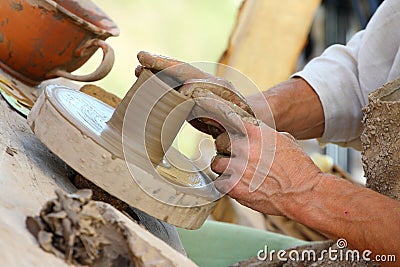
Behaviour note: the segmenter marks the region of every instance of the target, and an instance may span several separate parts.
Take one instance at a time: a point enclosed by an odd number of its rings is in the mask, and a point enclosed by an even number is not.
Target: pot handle
[[[103,53],[103,57],[101,62],[97,69],[93,72],[89,74],[85,75],[75,75],[68,72],[64,70],[59,69],[52,72],[52,76],[63,77],[72,80],[84,82],[91,82],[99,80],[105,77],[111,70],[113,66],[115,58],[114,51],[111,46],[104,41],[100,39],[92,39],[87,42],[82,48],[77,51],[77,54],[82,57],[90,53],[89,48],[92,48],[93,46],[102,48]]]

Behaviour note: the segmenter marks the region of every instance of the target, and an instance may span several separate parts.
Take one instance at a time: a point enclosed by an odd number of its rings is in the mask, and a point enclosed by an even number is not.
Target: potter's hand
[[[213,160],[211,166],[212,170],[221,175],[215,182],[217,189],[229,195],[240,203],[265,214],[280,215],[286,215],[288,206],[296,201],[296,197],[310,193],[320,180],[320,170],[302,150],[293,137],[286,133],[280,133],[262,123],[258,126],[245,122],[241,122],[236,119],[232,123],[240,123],[244,132],[237,134],[224,133],[218,136],[215,141],[218,154]]]
[[[152,70],[154,73],[160,71],[165,71],[165,73],[183,82],[184,82],[190,79],[206,79],[214,76],[202,71],[187,63],[182,62],[172,58],[167,57],[160,55],[153,54],[143,51],[138,53],[137,57],[141,65],[142,66],[138,66],[135,72],[136,76],[139,76],[143,67]]]
[[[193,98],[203,96],[209,92],[221,98],[234,104],[241,109],[252,115],[253,115],[251,109],[244,98],[233,86],[230,82],[224,79],[216,77],[208,73],[204,72],[189,64],[170,58],[145,52],[140,52],[138,55],[138,59],[141,64],[135,71],[136,76],[139,76],[143,68],[147,68],[154,72],[162,71],[166,74],[178,80],[183,83],[179,90],[182,93]],[[221,124],[212,119],[203,117],[191,121],[191,124],[201,131],[212,135],[215,137],[219,134],[225,131]]]

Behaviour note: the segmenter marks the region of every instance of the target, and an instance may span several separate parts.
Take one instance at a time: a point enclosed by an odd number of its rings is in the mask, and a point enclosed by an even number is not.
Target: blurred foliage
[[[121,30],[120,37],[110,37],[107,41],[114,49],[116,56],[114,67],[110,74],[102,80],[94,83],[122,97],[135,81],[134,70],[138,63],[136,55],[139,51],[144,50],[151,52],[170,56],[185,61],[208,61],[217,62],[226,47],[234,23],[241,0],[169,0],[120,0],[116,1],[104,0],[92,0],[114,20]],[[96,68],[102,58],[99,50],[92,59],[76,73],[87,73]]]

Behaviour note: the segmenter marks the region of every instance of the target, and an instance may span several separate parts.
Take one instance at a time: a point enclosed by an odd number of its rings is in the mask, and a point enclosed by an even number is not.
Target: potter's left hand
[[[212,170],[221,175],[215,182],[216,187],[222,192],[229,195],[240,203],[265,214],[280,215],[285,215],[288,205],[296,201],[297,196],[310,192],[321,181],[318,175],[321,171],[303,151],[294,138],[286,133],[280,133],[264,124],[257,126],[244,122],[245,134],[233,134],[223,133],[216,138],[216,146],[218,153],[211,165]]]
[[[137,67],[135,72],[136,76],[139,76],[143,68],[148,68],[154,73],[161,71],[171,77],[172,77],[182,83],[182,85],[179,89],[180,92],[185,95],[193,98],[210,96],[211,95],[206,93],[209,92],[225,100],[234,104],[239,108],[253,116],[253,112],[243,96],[238,92],[230,82],[224,79],[205,72],[197,68],[190,64],[171,58],[142,51],[138,53],[138,59],[141,65]],[[204,118],[197,118],[190,123],[200,131],[213,135],[214,137],[226,130],[215,120]]]

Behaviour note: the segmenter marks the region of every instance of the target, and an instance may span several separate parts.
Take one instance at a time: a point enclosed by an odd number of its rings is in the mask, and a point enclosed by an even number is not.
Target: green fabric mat
[[[247,227],[226,223],[211,221],[207,221],[200,229],[196,230],[177,229],[182,242],[189,258],[202,267],[225,267],[237,262],[257,255],[257,252],[262,249],[267,245],[268,251],[275,250],[286,249],[294,246],[307,244],[307,242],[301,240],[278,234]]]

